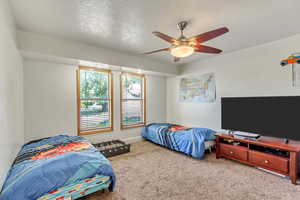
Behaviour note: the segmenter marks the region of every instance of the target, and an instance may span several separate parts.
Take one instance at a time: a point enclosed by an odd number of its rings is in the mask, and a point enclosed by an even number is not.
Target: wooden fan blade
[[[201,45],[196,45],[198,46],[194,46],[194,51],[197,52],[207,53],[218,54],[222,52],[222,50],[215,48],[207,46]]]
[[[195,36],[188,39],[189,40],[195,40],[199,43],[202,43],[217,37],[228,32],[229,30],[228,28],[224,27],[222,28],[221,28],[211,31]]]
[[[177,40],[172,37],[160,32],[154,31],[156,32],[152,32],[154,35],[170,43],[173,43],[177,41]]]
[[[168,51],[171,49],[169,48],[165,48],[163,49],[155,50],[150,52],[142,53],[145,54],[150,54],[163,51]]]
[[[180,59],[181,58],[175,57],[174,58],[174,62],[178,62]]]

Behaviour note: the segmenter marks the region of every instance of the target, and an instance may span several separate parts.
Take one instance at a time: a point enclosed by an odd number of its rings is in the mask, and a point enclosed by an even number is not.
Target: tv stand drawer
[[[248,155],[247,148],[239,146],[235,146],[221,143],[220,146],[220,152],[223,156],[231,158],[234,158],[240,160],[247,161],[248,159]]]
[[[286,173],[288,173],[289,169],[289,160],[286,158],[284,158],[263,153],[255,151],[249,151],[249,162],[256,165],[264,168],[271,169],[281,172]]]
[[[238,138],[232,136],[227,134],[220,133],[216,135],[216,158],[218,159],[223,157],[237,161],[246,164],[253,166],[262,168],[290,177],[292,183],[296,185],[298,177],[298,165],[299,161],[298,156],[300,153],[300,142],[295,141],[291,141],[286,145],[282,139],[262,136],[257,140],[253,140]]]

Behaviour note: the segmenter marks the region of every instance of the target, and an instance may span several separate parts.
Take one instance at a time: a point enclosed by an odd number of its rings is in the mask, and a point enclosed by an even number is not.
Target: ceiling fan
[[[187,57],[191,55],[195,52],[205,53],[218,54],[222,52],[222,50],[215,48],[203,45],[201,44],[207,41],[217,37],[229,31],[229,29],[225,27],[221,28],[194,36],[189,38],[186,38],[183,34],[184,29],[185,29],[188,24],[188,22],[186,21],[182,21],[177,24],[178,27],[181,32],[181,36],[177,39],[175,39],[163,33],[155,31],[153,34],[158,37],[170,43],[171,43],[171,47],[157,50],[145,53],[143,54],[150,54],[163,51],[168,51],[173,57],[174,55],[174,61],[176,62],[180,60],[182,58]]]

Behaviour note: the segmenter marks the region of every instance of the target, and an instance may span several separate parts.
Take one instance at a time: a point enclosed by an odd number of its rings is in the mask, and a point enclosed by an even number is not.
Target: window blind
[[[122,117],[121,122],[121,127],[124,128],[128,128],[137,126],[141,125],[141,126],[145,124],[145,79],[144,75],[129,73],[122,73],[121,78],[121,113]]]
[[[112,129],[112,114],[111,79],[111,75],[110,71],[87,67],[80,67],[79,70],[78,82],[79,96],[78,100],[79,118],[79,134],[90,134],[103,131],[107,131]]]

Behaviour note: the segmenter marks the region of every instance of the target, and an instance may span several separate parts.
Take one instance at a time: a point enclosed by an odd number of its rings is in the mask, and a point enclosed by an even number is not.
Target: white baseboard
[[[141,137],[143,136],[137,136],[135,137],[125,138],[121,140],[127,143],[132,143],[140,141],[141,141],[145,140]]]

